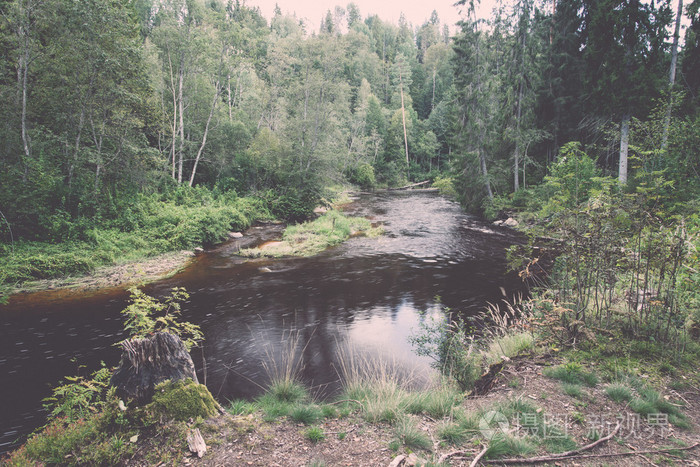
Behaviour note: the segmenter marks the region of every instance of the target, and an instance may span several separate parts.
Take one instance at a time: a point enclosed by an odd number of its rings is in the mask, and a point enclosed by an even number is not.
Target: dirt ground
[[[691,386],[682,393],[667,389],[661,393],[670,400],[682,402],[682,410],[692,422],[691,429],[678,429],[662,417],[641,417],[623,404],[615,403],[604,395],[604,383],[587,389],[584,397],[573,398],[562,391],[560,382],[542,375],[543,359],[524,359],[511,363],[501,374],[494,388],[485,396],[465,399],[463,403],[468,411],[487,409],[500,401],[522,398],[542,409],[547,422],[558,426],[575,440],[580,448],[593,442],[586,435],[595,428],[604,439],[620,423],[617,435],[580,454],[588,457],[537,462],[529,465],[584,466],[625,466],[658,465],[700,466],[700,447],[671,453],[647,452],[670,448],[691,447],[700,441],[700,389]],[[403,447],[395,451],[389,447],[395,436],[391,425],[366,423],[357,413],[342,419],[328,419],[321,425],[326,439],[315,443],[305,437],[306,426],[286,421],[264,422],[254,415],[236,416],[226,414],[208,421],[200,428],[209,451],[200,459],[187,451],[186,443],[182,443],[182,458],[176,462],[186,465],[220,466],[361,466],[421,465],[427,462],[436,463],[444,455],[444,465],[469,466],[483,447],[483,438],[478,437],[462,446],[448,446],[440,442],[436,433],[440,421],[424,416],[416,417],[417,425],[434,441],[431,451],[417,450],[409,460],[410,451]],[[516,425],[499,428],[522,435],[526,427]],[[145,457],[137,455],[128,465],[146,465]],[[620,456],[603,456],[630,452],[638,454]],[[408,458],[397,464],[391,464],[401,456]],[[528,457],[548,455],[543,450]],[[489,461],[496,465],[504,465],[496,461]]]

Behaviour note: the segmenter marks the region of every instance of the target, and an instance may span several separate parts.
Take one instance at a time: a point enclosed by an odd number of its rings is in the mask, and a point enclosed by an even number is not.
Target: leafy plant
[[[90,378],[79,376],[71,376],[65,377],[65,383],[56,387],[52,390],[52,395],[44,399],[44,407],[49,413],[49,420],[61,417],[67,422],[73,422],[92,414],[103,408],[106,403],[108,393],[113,395],[113,388],[110,392],[109,380],[113,372],[102,363],[102,367],[91,374]]]
[[[162,301],[156,299],[146,294],[137,288],[130,288],[130,305],[121,312],[126,318],[124,327],[129,335],[129,339],[136,338],[143,338],[157,332],[167,332],[179,336],[183,341],[188,351],[204,337],[198,325],[187,322],[180,321],[181,303],[190,298],[184,288],[177,287],[172,289],[171,294]]]
[[[470,332],[470,327],[460,318],[453,319],[444,317],[435,318],[431,316],[422,321],[420,332],[408,337],[418,355],[427,356],[433,359],[433,366],[443,374],[454,379],[463,391],[469,391],[481,373],[480,360],[477,349],[477,343]]]

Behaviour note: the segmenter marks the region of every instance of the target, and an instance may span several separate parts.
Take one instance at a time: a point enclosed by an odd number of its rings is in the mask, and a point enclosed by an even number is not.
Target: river
[[[331,396],[339,389],[338,357],[350,351],[361,351],[377,358],[389,358],[419,384],[431,377],[428,359],[414,355],[408,337],[419,330],[420,321],[443,313],[444,308],[468,314],[479,313],[488,302],[496,302],[523,289],[518,277],[505,274],[505,248],[520,240],[514,232],[463,213],[459,205],[431,192],[393,192],[360,196],[344,209],[352,215],[365,216],[384,227],[385,235],[375,238],[356,237],[315,257],[266,260],[246,260],[236,255],[236,241],[228,242],[199,256],[186,270],[169,279],[145,287],[147,294],[165,296],[173,286],[184,286],[191,297],[183,306],[183,318],[201,325],[206,339],[202,347],[192,351],[199,378],[220,401],[257,396],[269,379],[264,365],[289,353],[290,337],[299,340],[296,350],[303,363],[300,376],[318,398]],[[113,345],[124,338],[120,310],[126,306],[127,294],[118,288],[87,292],[58,291],[23,297],[0,309],[0,452],[7,451],[45,420],[41,401],[63,376],[88,373],[103,361],[110,366],[118,364],[119,350]]]

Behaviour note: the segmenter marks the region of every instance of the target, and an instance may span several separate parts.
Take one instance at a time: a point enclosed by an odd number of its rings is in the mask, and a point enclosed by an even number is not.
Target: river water
[[[345,208],[352,215],[365,216],[384,227],[385,235],[375,238],[356,237],[315,257],[268,260],[246,260],[236,255],[236,241],[224,244],[199,257],[183,273],[144,288],[149,295],[164,296],[174,286],[185,286],[191,298],[183,306],[183,318],[201,325],[205,338],[203,347],[192,351],[199,378],[220,401],[257,396],[268,381],[269,372],[287,355],[294,354],[302,361],[300,376],[318,398],[331,396],[339,389],[339,355],[358,352],[390,360],[417,384],[430,378],[429,360],[414,354],[407,337],[418,332],[421,320],[441,315],[446,307],[465,314],[479,313],[488,302],[496,302],[523,290],[518,278],[505,273],[505,248],[520,240],[514,233],[463,213],[457,204],[433,193],[415,192],[394,192],[361,196]],[[113,344],[124,338],[119,311],[125,307],[127,296],[123,290],[109,289],[87,292],[56,291],[21,297],[0,309],[0,452],[6,451],[45,420],[41,401],[63,376],[88,373],[103,361],[111,367],[118,363],[119,351]],[[297,348],[289,350],[294,339]]]

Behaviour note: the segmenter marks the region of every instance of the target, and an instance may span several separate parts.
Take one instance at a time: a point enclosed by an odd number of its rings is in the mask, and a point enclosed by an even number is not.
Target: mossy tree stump
[[[183,342],[178,336],[164,332],[158,332],[146,338],[135,338],[122,342],[123,350],[120,363],[111,380],[111,384],[117,388],[117,395],[125,400],[132,399],[141,405],[150,402],[153,396],[156,385],[169,380],[173,382],[189,379],[198,384],[198,381],[193,361]]]

